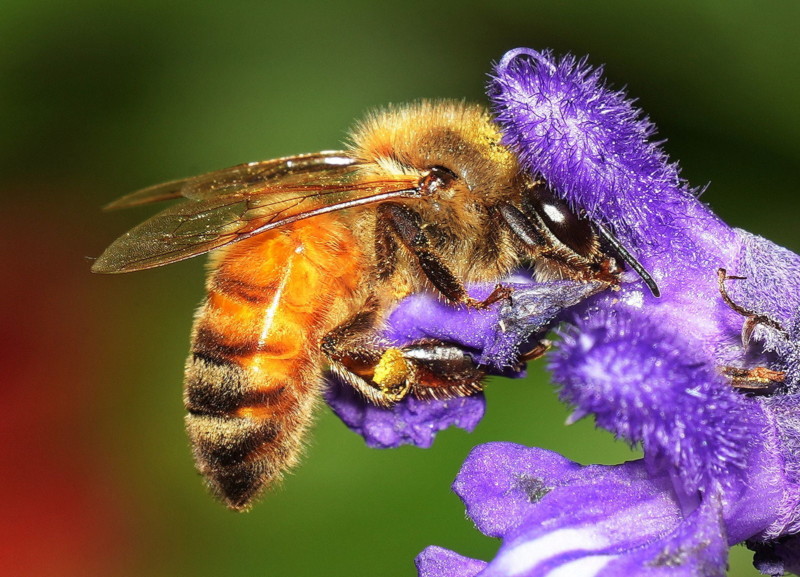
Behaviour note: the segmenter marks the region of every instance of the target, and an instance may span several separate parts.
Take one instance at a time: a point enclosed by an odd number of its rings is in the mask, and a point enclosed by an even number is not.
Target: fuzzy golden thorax
[[[481,105],[446,100],[442,101],[422,101],[408,105],[390,107],[374,113],[357,125],[351,135],[350,153],[364,166],[363,170],[375,175],[413,175],[422,178],[434,167],[444,168],[455,176],[454,180],[436,191],[433,196],[403,201],[420,215],[436,250],[459,277],[468,282],[493,279],[506,272],[518,259],[506,235],[498,232],[493,207],[500,202],[519,202],[522,178],[515,157],[500,141],[501,135],[487,110]]]

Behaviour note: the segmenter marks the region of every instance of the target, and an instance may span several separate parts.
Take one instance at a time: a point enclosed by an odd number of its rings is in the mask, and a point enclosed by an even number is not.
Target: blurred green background
[[[578,461],[614,463],[631,457],[629,450],[586,422],[564,427],[568,409],[559,405],[540,362],[525,381],[497,381],[490,386],[488,415],[475,432],[445,431],[431,449],[370,450],[326,410],[322,410],[303,465],[249,514],[233,514],[211,500],[193,469],[183,431],[180,381],[193,309],[202,296],[203,267],[200,259],[133,275],[98,277],[89,275],[90,257],[149,212],[100,213],[101,204],[138,187],[242,162],[337,147],[351,121],[373,106],[425,97],[455,97],[481,101],[489,65],[511,47],[528,46],[589,55],[618,86],[626,85],[660,127],[667,149],[694,185],[711,184],[704,197],[727,220],[799,251],[797,180],[800,155],[800,3],[720,1],[626,2],[373,2],[167,2],[33,1],[5,0],[0,8],[0,259],[1,404],[0,493],[0,574],[33,576],[414,575],[413,557],[428,544],[439,544],[475,557],[490,558],[498,544],[474,530],[448,487],[469,449],[482,441],[505,440],[550,448]],[[735,548],[730,575],[754,575],[747,550]]]

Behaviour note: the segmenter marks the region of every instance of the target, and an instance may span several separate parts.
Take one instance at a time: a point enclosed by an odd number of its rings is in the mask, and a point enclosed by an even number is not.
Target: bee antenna
[[[617,252],[618,256],[634,270],[641,278],[647,286],[654,297],[660,297],[660,290],[657,284],[651,275],[643,266],[620,242],[610,231],[598,223],[594,223],[600,236],[607,241],[610,246]]]

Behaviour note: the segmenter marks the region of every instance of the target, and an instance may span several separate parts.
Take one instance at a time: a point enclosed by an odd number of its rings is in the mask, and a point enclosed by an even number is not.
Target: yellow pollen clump
[[[396,348],[389,348],[384,352],[375,368],[373,377],[373,381],[385,390],[395,388],[404,384],[409,376],[408,366],[401,350]]]
[[[480,133],[480,138],[488,146],[488,155],[493,163],[506,169],[512,168],[516,163],[513,154],[506,147],[501,144],[501,140],[502,136],[497,126],[493,123],[488,122],[482,126]]]

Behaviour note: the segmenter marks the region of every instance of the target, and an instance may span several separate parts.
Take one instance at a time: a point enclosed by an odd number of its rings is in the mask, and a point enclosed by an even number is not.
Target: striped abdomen
[[[320,394],[322,359],[318,342],[339,318],[347,315],[353,305],[351,296],[359,283],[361,255],[349,231],[331,215],[302,221],[240,242],[214,256],[217,267],[209,273],[207,299],[197,313],[193,331],[192,348],[185,373],[185,399],[187,428],[198,470],[204,475],[212,491],[234,509],[246,509],[261,490],[297,462],[304,432],[310,423],[312,408]]]

